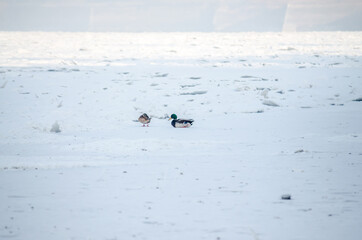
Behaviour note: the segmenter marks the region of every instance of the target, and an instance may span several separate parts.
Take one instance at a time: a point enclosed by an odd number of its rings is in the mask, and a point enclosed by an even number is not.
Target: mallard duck
[[[177,115],[176,114],[172,114],[170,118],[169,119],[169,120],[173,119],[171,123],[172,126],[176,128],[186,128],[191,127],[194,121],[195,120],[189,119],[177,119]]]
[[[144,128],[146,124],[148,128],[149,126],[149,122],[150,124],[151,118],[145,113],[141,115],[138,119],[138,121],[142,123],[143,125]]]

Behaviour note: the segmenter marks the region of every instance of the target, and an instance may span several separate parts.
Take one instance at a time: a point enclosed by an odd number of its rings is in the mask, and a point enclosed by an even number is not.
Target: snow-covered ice
[[[80,33],[0,32],[0,239],[165,239],[251,239],[268,240],[313,239],[317,240],[361,239],[362,233],[362,106],[362,32],[264,33]],[[196,120],[189,129],[174,129],[167,120],[172,113]],[[153,118],[149,127],[144,127],[136,120],[144,112]]]

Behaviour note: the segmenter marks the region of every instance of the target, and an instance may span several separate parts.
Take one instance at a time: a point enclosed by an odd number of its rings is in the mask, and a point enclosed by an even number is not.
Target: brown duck
[[[144,128],[146,124],[148,128],[149,126],[149,122],[150,124],[151,118],[145,113],[141,115],[138,119],[139,122],[143,124],[143,126]]]

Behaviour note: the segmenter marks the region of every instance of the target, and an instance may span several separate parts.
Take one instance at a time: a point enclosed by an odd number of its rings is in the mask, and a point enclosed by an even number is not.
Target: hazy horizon
[[[362,31],[362,2],[358,0],[321,0],[317,1],[307,0],[195,0],[175,0],[171,2],[164,0],[155,0],[151,1],[143,0],[65,0],[61,1],[51,0],[21,0],[17,1],[7,0],[0,0],[0,31],[53,31],[76,32],[266,32],[299,31]]]

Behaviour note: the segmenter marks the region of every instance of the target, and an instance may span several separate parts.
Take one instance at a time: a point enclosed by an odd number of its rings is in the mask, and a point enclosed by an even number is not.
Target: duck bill
[[[171,117],[167,120],[170,121],[172,118]]]

